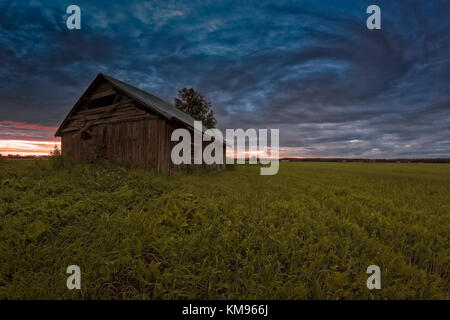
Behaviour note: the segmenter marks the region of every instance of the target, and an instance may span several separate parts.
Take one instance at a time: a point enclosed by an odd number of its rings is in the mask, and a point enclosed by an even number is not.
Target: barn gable
[[[121,121],[151,119],[159,117],[155,113],[139,104],[134,103],[133,99],[114,88],[109,82],[105,80],[98,81],[94,81],[85,92],[72,109],[55,134],[57,136],[61,136],[61,133],[78,131],[78,134],[87,134],[94,126]]]
[[[123,99],[128,98],[134,101],[137,107],[142,109],[153,115],[156,115],[166,119],[175,121],[189,128],[194,128],[194,120],[192,117],[178,109],[169,103],[149,93],[112,77],[100,73],[86,90],[76,103],[55,134],[55,136],[61,136],[62,131],[67,129],[70,118],[80,111],[83,113],[88,109],[92,109],[104,106],[108,106],[112,107],[117,104],[123,104]],[[203,131],[208,130],[204,126]]]

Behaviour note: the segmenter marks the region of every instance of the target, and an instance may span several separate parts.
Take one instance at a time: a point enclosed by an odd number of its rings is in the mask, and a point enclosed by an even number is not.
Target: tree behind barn
[[[53,149],[51,151],[50,149],[49,156],[52,157],[57,157],[61,156],[61,152],[57,144],[55,144]]]
[[[195,120],[202,121],[204,126],[208,128],[213,128],[217,125],[217,121],[214,116],[214,112],[211,107],[211,102],[207,101],[203,95],[197,91],[192,88],[188,89],[184,88],[178,92],[178,98],[174,98],[174,103],[177,108],[188,114],[192,116]]]

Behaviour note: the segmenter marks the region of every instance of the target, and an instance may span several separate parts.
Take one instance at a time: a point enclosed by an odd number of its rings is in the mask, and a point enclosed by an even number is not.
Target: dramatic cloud
[[[366,8],[372,1],[213,1],[209,2],[161,1],[131,1],[77,1],[82,13],[81,30],[71,32],[65,26],[67,3],[44,1],[3,1],[0,5],[0,58],[3,62],[0,72],[0,120],[56,127],[97,73],[102,72],[134,84],[171,102],[179,89],[189,85],[199,89],[213,102],[220,128],[279,128],[283,155],[311,157],[450,157],[450,21],[447,16],[450,11],[450,1],[378,1],[382,14],[382,30],[366,29]],[[0,125],[0,139],[15,139],[33,137],[26,128],[6,131]]]
[[[36,124],[31,124],[9,121],[0,121],[0,139],[26,139],[31,140],[50,140],[59,141],[53,136],[57,129],[57,127],[53,126],[48,126]]]

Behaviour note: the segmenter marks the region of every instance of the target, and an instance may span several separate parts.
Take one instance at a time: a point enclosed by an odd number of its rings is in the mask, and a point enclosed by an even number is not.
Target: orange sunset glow
[[[53,137],[57,127],[51,126],[10,121],[0,121],[0,155],[7,156],[8,154],[26,156],[35,155],[39,156],[44,155],[48,155],[50,151],[54,148],[55,144],[60,148],[60,139]]]
[[[54,148],[55,144],[60,148],[60,141],[42,141],[20,140],[0,140],[0,153],[4,156],[11,154],[14,155],[28,156],[33,155],[49,155],[50,151]]]

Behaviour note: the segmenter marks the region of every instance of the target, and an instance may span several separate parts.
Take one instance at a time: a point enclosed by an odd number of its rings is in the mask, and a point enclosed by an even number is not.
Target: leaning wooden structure
[[[174,165],[171,160],[171,151],[176,142],[171,142],[171,133],[178,128],[186,128],[193,134],[194,119],[165,101],[151,94],[107,75],[99,74],[75,104],[56,132],[55,136],[61,137],[61,143],[62,155],[72,157],[77,163],[86,162],[91,162],[101,159],[114,163],[127,164],[141,164],[160,172],[180,171],[188,165]],[[225,158],[225,143],[223,152]],[[219,169],[224,165],[217,165]]]

